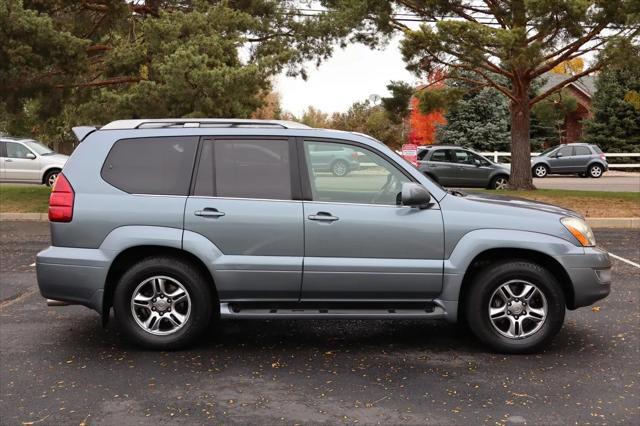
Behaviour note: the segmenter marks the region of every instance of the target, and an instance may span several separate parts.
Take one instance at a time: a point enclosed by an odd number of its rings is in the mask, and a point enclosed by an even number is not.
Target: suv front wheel
[[[560,285],[550,272],[538,264],[523,260],[501,262],[490,265],[482,270],[472,282],[465,301],[465,313],[470,328],[476,337],[496,351],[504,353],[530,353],[543,348],[555,336],[562,326],[565,314],[565,297]]]
[[[201,271],[190,263],[177,258],[163,257],[150,257],[139,262],[123,274],[115,290],[113,307],[119,328],[126,338],[135,344],[146,348],[165,350],[180,349],[191,343],[207,329],[211,322],[213,315],[212,307],[213,301],[210,287],[207,279]]]

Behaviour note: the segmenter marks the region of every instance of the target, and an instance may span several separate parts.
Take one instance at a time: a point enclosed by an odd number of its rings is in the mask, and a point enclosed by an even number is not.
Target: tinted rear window
[[[291,200],[292,196],[289,140],[276,140],[262,139],[260,140],[207,140],[203,143],[193,195],[242,198]]]
[[[197,137],[165,137],[155,138],[122,139],[116,142],[107,156],[101,172],[102,178],[115,187],[129,193],[163,195],[188,195],[198,139]]]

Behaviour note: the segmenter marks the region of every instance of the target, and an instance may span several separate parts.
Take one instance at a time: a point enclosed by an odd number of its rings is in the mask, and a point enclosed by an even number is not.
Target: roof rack
[[[170,118],[166,119],[142,119],[120,120],[111,122],[102,127],[100,130],[117,130],[136,129],[159,128],[259,128],[305,129],[311,128],[303,124],[291,121],[282,120],[234,119],[187,118],[173,119]]]

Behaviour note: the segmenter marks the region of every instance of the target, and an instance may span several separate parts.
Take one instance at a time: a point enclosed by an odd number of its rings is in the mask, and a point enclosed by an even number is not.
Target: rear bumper
[[[585,248],[585,255],[572,255],[562,256],[558,259],[563,265],[571,281],[573,289],[573,301],[569,301],[569,307],[573,309],[591,305],[597,301],[604,298],[609,295],[611,288],[612,275],[611,272],[611,262],[607,252],[598,248]]]
[[[67,302],[71,304],[81,304],[102,314],[104,287],[110,261],[100,249],[83,249],[52,246],[38,253],[36,260],[36,268],[37,280],[41,295],[45,298]]]

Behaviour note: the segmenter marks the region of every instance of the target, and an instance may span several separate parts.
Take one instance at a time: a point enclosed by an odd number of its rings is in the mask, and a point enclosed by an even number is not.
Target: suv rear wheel
[[[594,164],[589,167],[589,169],[588,173],[591,178],[599,178],[602,176],[603,172],[603,167],[599,164]]]
[[[194,265],[179,259],[168,257],[150,257],[139,262],[123,274],[116,288],[113,303],[116,321],[125,337],[133,343],[146,348],[163,350],[180,349],[191,343],[207,329],[211,322],[213,314],[211,289],[207,278]]]
[[[506,353],[527,353],[536,351],[545,346],[555,336],[562,326],[565,314],[565,301],[564,294],[557,281],[550,272],[538,264],[523,260],[499,262],[484,268],[473,280],[465,301],[465,312],[469,327],[477,338],[496,351]]]

